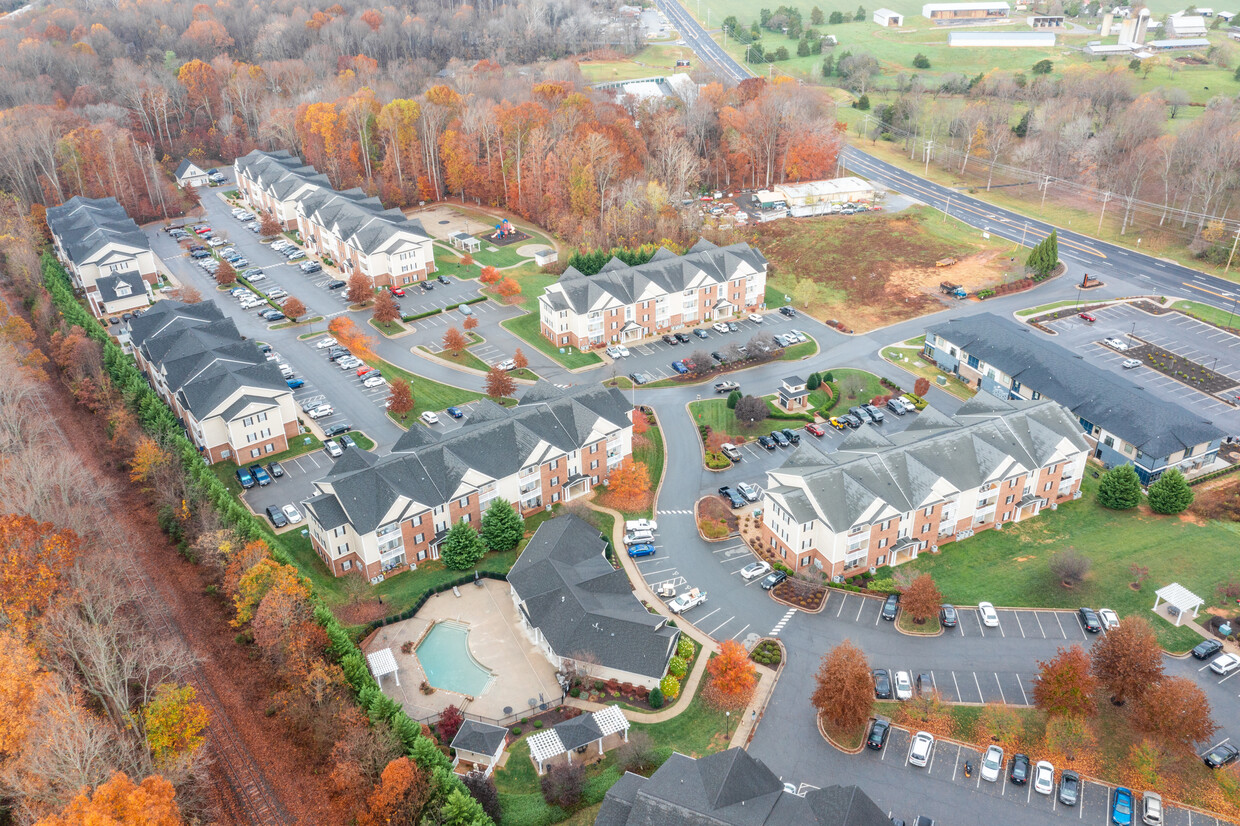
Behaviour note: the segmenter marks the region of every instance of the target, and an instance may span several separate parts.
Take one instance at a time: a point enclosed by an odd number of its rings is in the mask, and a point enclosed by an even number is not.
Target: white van
[[[654,533],[648,530],[639,530],[626,533],[624,540],[625,545],[629,545],[645,543],[652,543],[654,540]]]

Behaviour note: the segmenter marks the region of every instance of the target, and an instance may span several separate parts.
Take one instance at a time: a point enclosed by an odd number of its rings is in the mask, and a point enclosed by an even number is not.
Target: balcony
[[[519,492],[522,497],[530,493],[541,489],[541,480],[537,480],[520,485]]]

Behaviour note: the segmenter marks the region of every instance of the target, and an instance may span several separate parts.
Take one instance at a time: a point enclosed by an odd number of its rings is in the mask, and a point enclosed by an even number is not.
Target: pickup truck
[[[707,599],[707,594],[696,588],[693,588],[688,591],[676,597],[668,602],[668,608],[675,614],[680,614],[698,605],[705,603]]]
[[[639,519],[637,520],[630,520],[625,523],[625,530],[630,532],[639,531],[648,531],[653,532],[658,530],[657,522],[649,519]]]
[[[728,393],[740,389],[739,383],[732,381],[722,381],[715,383],[714,388],[716,393]]]

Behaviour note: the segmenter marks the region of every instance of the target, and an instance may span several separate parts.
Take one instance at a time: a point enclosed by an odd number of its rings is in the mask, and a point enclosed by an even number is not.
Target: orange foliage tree
[[[1034,705],[1051,716],[1080,716],[1091,715],[1096,711],[1095,698],[1099,683],[1092,672],[1089,656],[1079,644],[1066,649],[1060,648],[1055,657],[1047,661],[1040,661],[1038,678],[1033,688]]]
[[[488,265],[481,268],[480,281],[485,284],[492,284],[500,280],[501,275],[499,270],[496,267]]]
[[[175,790],[171,783],[159,775],[151,775],[137,785],[124,773],[118,772],[92,792],[84,788],[61,812],[37,821],[36,826],[139,826],[179,826],[183,823],[175,798]]]
[[[374,358],[371,339],[359,330],[351,319],[344,316],[338,316],[329,323],[328,329],[330,334],[343,346],[359,359],[365,360]]]
[[[415,408],[415,402],[409,382],[401,377],[392,381],[390,394],[387,407],[389,412],[402,418],[410,413]]]
[[[37,704],[48,684],[48,675],[41,671],[33,651],[12,631],[2,631],[0,635],[0,754],[13,754],[24,740]]]
[[[487,396],[497,401],[503,398],[512,396],[516,389],[516,382],[506,371],[492,367],[485,379],[485,387]]]
[[[387,290],[380,290],[376,296],[373,312],[373,319],[379,324],[389,324],[398,320],[401,315],[400,308],[391,292]]]
[[[463,323],[463,326],[466,331],[471,331],[477,328],[479,323],[477,316],[471,315],[466,317]]]
[[[460,352],[468,346],[469,342],[461,330],[455,327],[450,327],[443,336],[442,342],[444,349],[459,355]]]
[[[649,420],[645,413],[639,409],[635,408],[632,412],[633,430],[634,435],[640,435],[646,433],[649,429]]]
[[[365,275],[359,271],[350,276],[347,283],[346,292],[346,296],[351,303],[356,304],[364,304],[372,299],[373,295],[370,279]]]
[[[221,260],[215,274],[215,278],[218,284],[222,286],[227,286],[235,283],[237,279],[237,274],[235,269],[229,261]]]
[[[22,637],[26,637],[34,620],[45,610],[80,551],[80,538],[71,531],[58,530],[51,523],[40,523],[26,516],[0,515],[0,626],[6,626]]]
[[[155,473],[168,462],[169,456],[150,436],[141,436],[138,441],[130,465],[130,481],[146,483],[150,482]]]
[[[284,589],[296,594],[309,593],[296,567],[281,564],[269,557],[264,557],[241,576],[234,601],[236,616],[232,623],[236,626],[241,626],[253,619],[255,610],[270,590]]]
[[[714,707],[720,709],[731,709],[742,708],[749,702],[757,683],[757,671],[744,647],[734,640],[725,640],[722,644],[718,655],[710,659],[707,665],[709,681],[703,693],[704,699]]]
[[[502,297],[510,301],[521,293],[521,286],[513,277],[504,277],[495,287],[497,293]]]
[[[430,796],[430,785],[421,769],[407,757],[402,757],[390,762],[383,770],[379,784],[374,790],[364,811],[359,813],[357,819],[358,826],[387,826],[398,823],[418,823],[420,813]]]
[[[282,305],[284,314],[289,318],[295,320],[305,315],[308,310],[301,301],[295,297],[291,297]]]
[[[617,468],[611,471],[608,477],[607,501],[621,511],[634,511],[642,509],[647,503],[651,489],[651,484],[647,467],[644,463],[635,461],[631,456],[627,456]]]
[[[523,369],[527,368],[529,363],[527,358],[519,347],[514,351],[513,362],[516,369]]]

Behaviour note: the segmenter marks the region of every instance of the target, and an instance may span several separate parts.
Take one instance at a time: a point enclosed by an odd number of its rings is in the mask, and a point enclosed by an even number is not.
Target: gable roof
[[[508,732],[506,728],[474,720],[466,719],[461,725],[451,744],[451,748],[480,754],[495,755],[506,741]]]
[[[543,294],[552,308],[573,310],[582,313],[609,299],[630,305],[648,295],[668,295],[682,292],[701,279],[713,284],[724,283],[736,277],[743,266],[764,273],[768,263],[761,252],[745,243],[719,247],[701,238],[685,255],[679,256],[661,248],[647,263],[631,266],[614,257],[595,275],[587,276],[570,266]]]
[[[1126,380],[1073,354],[1024,325],[990,313],[982,313],[931,326],[928,331],[1002,371],[1030,389],[1067,407],[1079,418],[1115,434],[1147,454],[1160,458],[1225,435],[1220,429],[1191,410]]]
[[[509,584],[517,594],[524,616],[539,629],[557,655],[572,659],[587,659],[605,667],[652,677],[663,677],[680,632],[666,625],[664,617],[649,613],[634,595],[625,571],[613,568],[604,555],[606,542],[597,530],[576,516],[560,516],[541,524],[508,575]]]
[[[143,297],[147,296],[145,283],[140,273],[136,271],[129,271],[99,278],[95,280],[95,285],[105,303],[124,298]],[[129,294],[124,296],[118,295],[117,289],[122,285],[129,286]]]
[[[180,179],[186,177],[191,177],[206,176],[206,170],[187,159],[183,159],[179,165],[175,173],[175,178]]]
[[[82,263],[111,242],[143,251],[150,251],[149,240],[114,197],[95,199],[75,196],[61,205],[46,209],[46,218],[49,228],[58,239],[65,252],[73,263]]]
[[[783,784],[764,763],[738,747],[696,760],[675,752],[649,779],[630,773],[608,791],[596,822],[611,826],[645,826],[649,824],[731,824],[735,826],[891,826],[888,817],[857,786],[836,786],[811,790],[803,797],[784,791]]]

